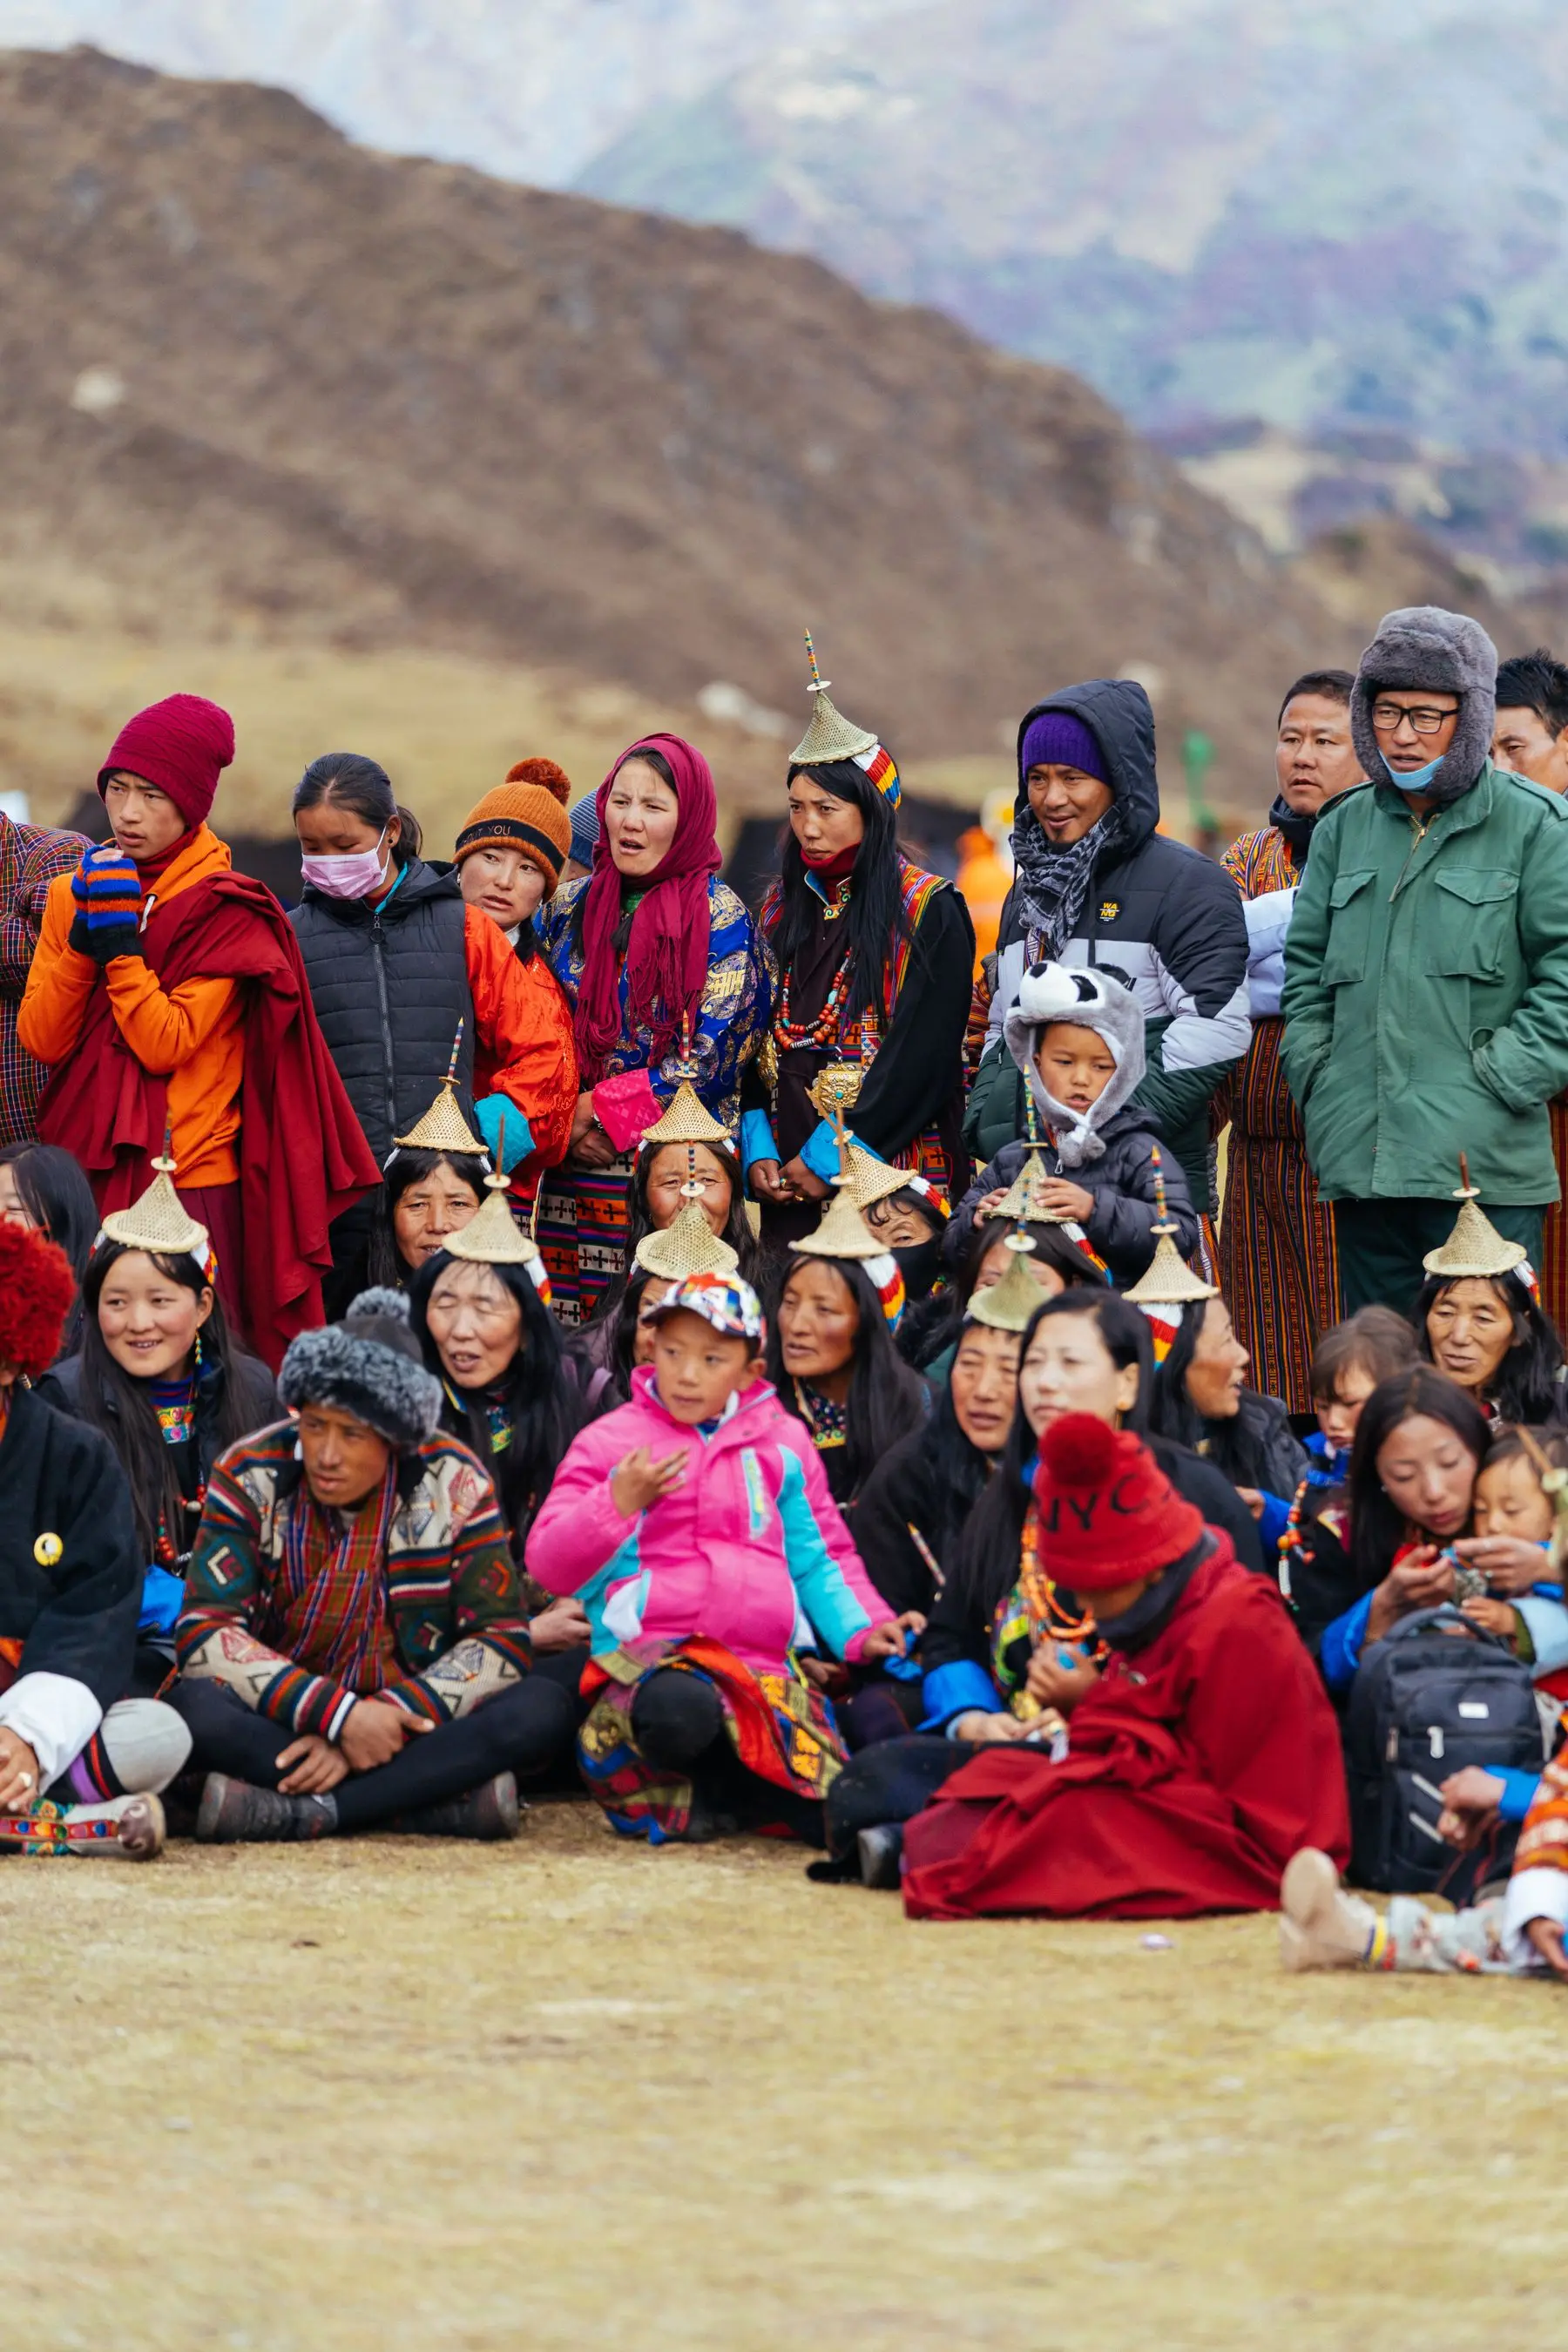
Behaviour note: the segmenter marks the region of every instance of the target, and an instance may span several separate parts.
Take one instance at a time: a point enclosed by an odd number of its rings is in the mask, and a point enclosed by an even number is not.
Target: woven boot
[[[515,1778],[509,1771],[457,1798],[395,1817],[383,1826],[395,1833],[496,1841],[513,1840],[518,1834],[521,1810]]]

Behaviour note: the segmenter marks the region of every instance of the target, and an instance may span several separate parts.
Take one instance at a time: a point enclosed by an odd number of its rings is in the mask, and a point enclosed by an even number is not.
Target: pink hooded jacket
[[[632,1402],[586,1427],[573,1443],[527,1537],[526,1563],[530,1573],[551,1592],[577,1595],[590,1619],[595,1654],[634,1641],[677,1642],[700,1634],[724,1644],[754,1671],[780,1672],[792,1647],[821,1648],[853,1662],[872,1625],[887,1622],[891,1613],[869,1582],[826,1481],[808,1432],[781,1406],[773,1388],[761,1379],[736,1394],[727,1415],[710,1436],[674,1421],[659,1400],[650,1367],[634,1373]],[[617,1463],[639,1444],[661,1459],[684,1441],[691,1460],[684,1484],[639,1515],[625,1517],[614,1501],[609,1479]]]

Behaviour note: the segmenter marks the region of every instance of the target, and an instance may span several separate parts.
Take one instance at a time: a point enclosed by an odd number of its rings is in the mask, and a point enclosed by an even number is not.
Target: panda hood
[[[1145,1072],[1144,1017],[1133,992],[1100,968],[1070,968],[1047,961],[1025,971],[1016,1000],[1005,1017],[1004,1033],[1006,1047],[1025,1078],[1041,1117],[1055,1137],[1058,1155],[1064,1169],[1079,1169],[1104,1155],[1103,1130],[1129,1101]],[[1117,1063],[1115,1072],[1099,1099],[1081,1116],[1057,1101],[1049,1093],[1034,1061],[1040,1029],[1052,1021],[1062,1021],[1092,1030],[1104,1039]]]

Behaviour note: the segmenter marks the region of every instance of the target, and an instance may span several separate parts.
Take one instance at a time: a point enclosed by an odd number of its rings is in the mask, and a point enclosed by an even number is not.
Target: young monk
[[[486,1839],[516,1835],[516,1774],[542,1767],[571,1734],[568,1695],[533,1677],[517,1577],[489,1475],[462,1444],[438,1433],[442,1390],[424,1365],[402,1294],[373,1289],[354,1301],[342,1324],[296,1339],[283,1362],[279,1390],[293,1418],[229,1449],[213,1471],[177,1634],[182,1675],[174,1695],[207,1774],[195,1834],[205,1842],[304,1840],[379,1826]]]
[[[89,1177],[101,1213],[123,1208],[144,1192],[167,1138],[186,1210],[211,1235],[230,1320],[274,1369],[292,1333],[320,1322],[329,1223],[379,1175],[317,1024],[303,964],[281,907],[266,886],[234,873],[229,850],[207,824],[220,774],[235,756],[230,716],[205,698],[181,693],[142,711],[121,730],[97,779],[112,837],[53,883],[17,1023],[21,1044],[53,1070],[37,1114],[40,1139],[70,1150]]]
[[[580,1596],[592,1625],[592,1656],[581,1687],[595,1700],[578,1741],[583,1773],[617,1831],[658,1842],[708,1838],[742,1828],[773,1830],[822,1843],[821,1800],[846,1758],[829,1704],[798,1666],[796,1653],[821,1648],[855,1663],[903,1653],[904,1631],[866,1579],[807,1433],[757,1374],[763,1327],[758,1297],[738,1276],[699,1274],[678,1284],[654,1311],[655,1361],[634,1374],[632,1400],[577,1436],[529,1534],[527,1567],[546,1590]]]

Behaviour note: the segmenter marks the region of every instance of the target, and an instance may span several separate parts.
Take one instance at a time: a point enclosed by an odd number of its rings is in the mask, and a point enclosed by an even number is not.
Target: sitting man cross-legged
[[[207,1771],[196,1833],[205,1842],[306,1839],[373,1828],[497,1839],[517,1832],[516,1776],[542,1767],[570,1740],[575,1722],[564,1690],[530,1674],[531,1650],[518,1580],[489,1477],[463,1444],[437,1432],[442,1391],[424,1366],[401,1294],[371,1289],[354,1300],[342,1324],[296,1337],[284,1359],[278,1387],[294,1418],[230,1447],[215,1467],[194,1549],[177,1639],[182,1675],[173,1697],[194,1734],[195,1764]]]

